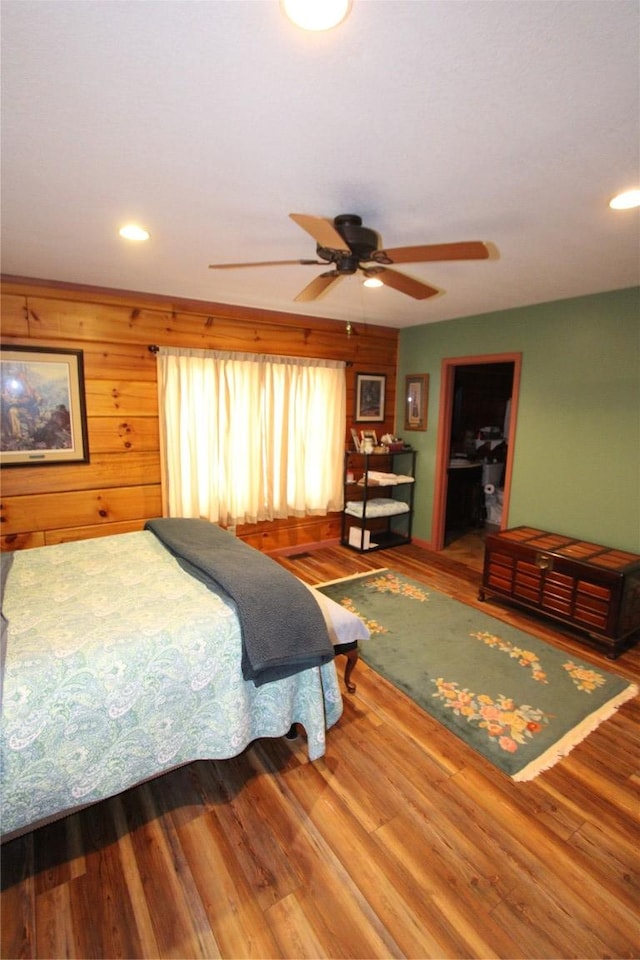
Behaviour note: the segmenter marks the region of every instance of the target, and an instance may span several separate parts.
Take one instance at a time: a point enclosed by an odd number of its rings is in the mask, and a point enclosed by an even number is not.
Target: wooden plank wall
[[[356,371],[386,374],[386,422],[374,425],[379,434],[394,431],[398,330],[354,322],[352,336],[347,336],[345,322],[229,306],[10,278],[2,286],[2,344],[62,347],[83,350],[90,463],[3,468],[1,475],[2,489],[0,549],[13,550],[140,529],[147,518],[161,515],[161,483],[156,371],[156,359],[147,347],[152,344],[336,359],[352,364],[347,371],[347,416],[345,445],[354,422]],[[237,527],[237,535],[261,550],[268,551],[328,541],[339,536],[339,514]]]

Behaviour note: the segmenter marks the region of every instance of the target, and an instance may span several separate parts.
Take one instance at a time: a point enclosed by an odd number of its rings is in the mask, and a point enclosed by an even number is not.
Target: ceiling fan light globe
[[[296,25],[303,29],[311,31],[322,31],[331,29],[343,21],[349,13],[351,6],[351,0],[281,0],[281,7],[286,16]]]
[[[628,190],[617,195],[611,200],[609,206],[613,209],[631,209],[640,206],[640,189],[637,188]]]
[[[380,287],[384,285],[382,281],[378,278],[374,276],[368,277],[363,281],[363,286],[367,287],[372,288]]]
[[[124,225],[119,231],[119,235],[124,239],[141,242],[148,240],[150,236],[149,232],[144,228],[136,224],[131,224]]]

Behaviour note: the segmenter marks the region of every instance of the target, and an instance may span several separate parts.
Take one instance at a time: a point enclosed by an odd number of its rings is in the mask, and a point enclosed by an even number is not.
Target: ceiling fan
[[[485,259],[489,257],[489,249],[483,241],[472,241],[401,247],[385,250],[379,248],[380,238],[375,231],[362,225],[362,218],[355,214],[340,214],[332,220],[309,215],[290,213],[290,217],[316,241],[316,259],[306,259],[241,263],[210,264],[210,269],[229,269],[260,266],[285,265],[333,265],[333,269],[318,276],[293,299],[298,302],[314,301],[343,277],[360,271],[368,278],[375,277],[385,285],[418,300],[425,299],[440,293],[438,289],[395,270],[388,269],[387,265],[401,263]]]

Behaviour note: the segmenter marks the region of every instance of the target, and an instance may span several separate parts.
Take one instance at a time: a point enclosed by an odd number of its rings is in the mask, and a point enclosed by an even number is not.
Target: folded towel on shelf
[[[397,483],[397,478],[396,474],[368,470],[365,475],[368,481],[375,481],[391,483]]]
[[[374,498],[366,502],[366,515],[367,519],[378,517],[391,516],[409,512],[409,505],[402,501],[386,498]],[[345,508],[345,513],[349,515],[361,518],[363,516],[364,504],[362,501],[347,501]]]
[[[367,485],[389,486],[401,483],[407,483],[414,482],[415,478],[411,476],[394,474],[395,473],[386,473],[378,471],[367,471],[359,482],[361,486],[366,482]]]

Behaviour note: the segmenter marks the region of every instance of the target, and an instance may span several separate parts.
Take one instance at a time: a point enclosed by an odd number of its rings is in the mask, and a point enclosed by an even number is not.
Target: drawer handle
[[[540,570],[553,570],[553,558],[550,554],[540,553],[536,557],[536,564]]]

